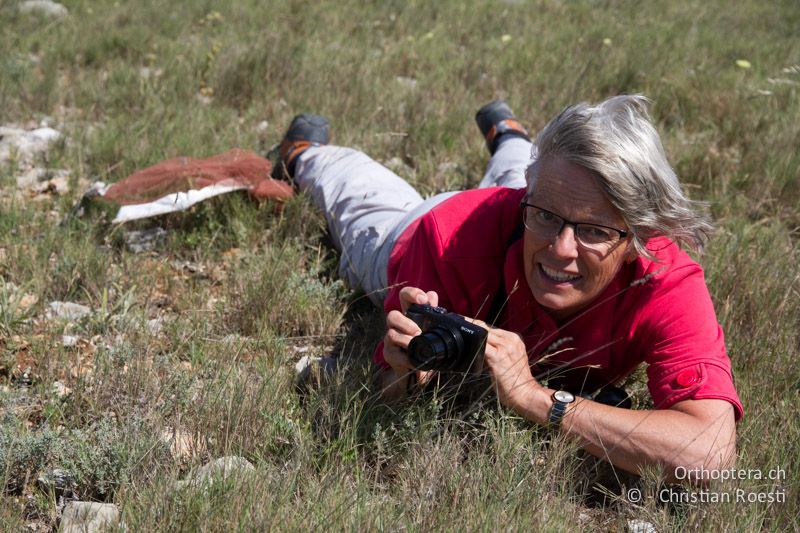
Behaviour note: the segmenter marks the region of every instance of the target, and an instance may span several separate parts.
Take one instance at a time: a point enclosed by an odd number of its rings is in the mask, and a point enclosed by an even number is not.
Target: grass
[[[115,2],[65,1],[71,15],[58,21],[19,13],[15,1],[0,3],[0,123],[38,123],[47,116],[69,139],[53,147],[38,164],[69,170],[71,193],[34,201],[15,192],[16,161],[0,168],[0,488],[0,529],[56,528],[60,496],[115,502],[131,530],[311,529],[624,529],[629,519],[649,520],[660,530],[781,530],[798,528],[800,421],[798,230],[800,110],[800,14],[791,0],[726,2],[531,1],[353,2]],[[693,198],[709,201],[720,231],[701,260],[725,335],[746,417],[738,426],[738,467],[786,471],[786,479],[727,482],[717,490],[785,491],[785,503],[660,504],[658,471],[637,478],[614,471],[553,434],[522,421],[488,399],[480,409],[463,409],[432,392],[395,407],[379,402],[371,382],[371,351],[382,334],[382,316],[335,278],[337,258],[324,231],[324,221],[305,197],[294,198],[281,210],[236,196],[215,199],[182,214],[118,229],[107,227],[99,214],[59,225],[87,184],[95,180],[113,181],[173,155],[207,156],[235,146],[258,149],[277,141],[294,113],[312,111],[331,117],[335,143],[358,146],[380,161],[400,158],[410,181],[425,194],[477,184],[487,157],[472,117],[476,109],[491,98],[504,97],[534,131],[565,105],[581,100],[595,101],[620,92],[642,92],[654,99],[653,114],[671,160]],[[175,486],[199,466],[226,454],[246,457],[255,471],[206,488]],[[304,355],[336,355],[341,371],[298,394],[294,387],[294,364]],[[168,230],[168,238],[151,253],[133,254],[125,247],[121,232],[156,225]],[[55,300],[81,302],[94,312],[78,321],[43,320],[48,303]],[[73,483],[65,491],[36,480],[58,467]],[[627,488],[639,488],[646,497],[638,505],[624,498]],[[177,451],[168,437],[179,434],[190,444]],[[72,389],[65,397],[54,392],[55,381]],[[63,335],[79,337],[76,346],[64,346]]]

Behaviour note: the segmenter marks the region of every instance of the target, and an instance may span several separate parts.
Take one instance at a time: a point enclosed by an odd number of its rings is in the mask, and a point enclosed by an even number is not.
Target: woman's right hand
[[[415,287],[404,287],[399,294],[402,311],[393,310],[387,316],[387,330],[384,340],[383,351],[384,359],[391,369],[383,379],[383,386],[385,395],[393,397],[403,394],[408,387],[413,368],[406,351],[412,338],[420,334],[421,330],[418,325],[404,314],[412,304],[428,304],[432,306],[438,306],[438,294],[434,291],[427,292]],[[417,382],[426,383],[433,376],[433,372],[427,371],[417,371]]]

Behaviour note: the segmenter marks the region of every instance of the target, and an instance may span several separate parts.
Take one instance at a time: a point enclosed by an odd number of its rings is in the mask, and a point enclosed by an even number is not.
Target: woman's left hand
[[[532,375],[526,348],[524,342],[518,334],[489,326],[482,321],[469,319],[488,330],[488,335],[485,352],[484,361],[491,372],[497,393],[501,403],[517,411],[522,410],[530,398],[532,393],[541,387]]]

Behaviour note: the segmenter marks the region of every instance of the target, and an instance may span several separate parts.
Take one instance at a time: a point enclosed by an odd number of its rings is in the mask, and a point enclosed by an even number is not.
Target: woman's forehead
[[[623,223],[623,218],[607,198],[596,175],[588,169],[559,157],[549,157],[539,161],[537,177],[529,201],[571,220],[601,223]]]

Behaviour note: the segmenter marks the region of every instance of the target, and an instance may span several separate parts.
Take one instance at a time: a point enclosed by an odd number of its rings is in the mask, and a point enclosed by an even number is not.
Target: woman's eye
[[[611,240],[613,235],[611,231],[604,228],[593,226],[581,226],[581,237],[588,240],[595,242],[601,242]]]
[[[542,211],[537,211],[537,217],[539,221],[546,223],[552,223],[557,221],[557,217],[553,214],[548,212]]]

